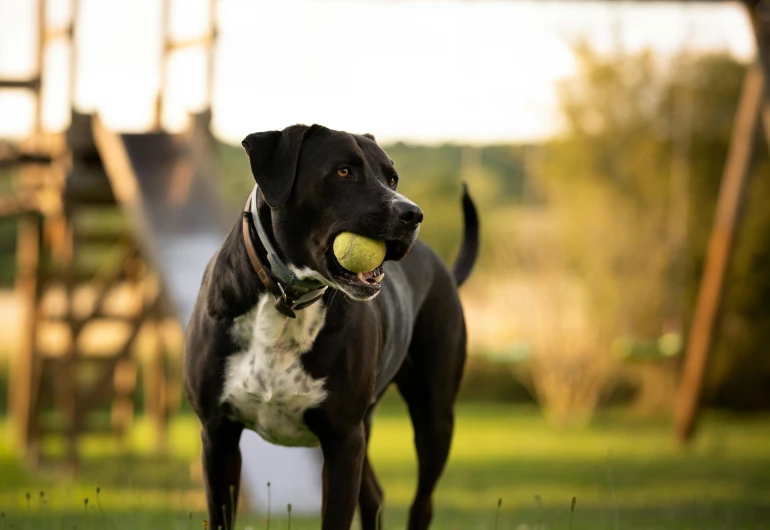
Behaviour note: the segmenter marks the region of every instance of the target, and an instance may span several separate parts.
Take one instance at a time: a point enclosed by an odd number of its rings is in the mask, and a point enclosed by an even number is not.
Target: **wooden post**
[[[154,424],[156,440],[155,450],[158,455],[165,453],[166,443],[166,384],[165,361],[165,352],[161,338],[160,315],[155,310],[148,327],[149,328],[152,344],[148,361],[148,377],[146,383],[148,387],[148,394],[151,404],[150,412]]]
[[[67,464],[71,473],[75,474],[78,467],[78,449],[77,445],[80,423],[77,394],[78,360],[78,340],[80,333],[79,319],[75,311],[74,297],[77,279],[77,273],[74,258],[76,250],[73,230],[74,224],[73,209],[67,206],[65,216],[67,220],[66,237],[66,247],[67,251],[64,266],[64,278],[66,297],[66,320],[70,333],[69,342],[62,361],[62,370],[58,377],[60,388],[59,405],[66,418],[66,426]]]
[[[121,451],[126,449],[125,435],[131,424],[134,412],[133,401],[133,393],[136,387],[137,373],[136,366],[133,360],[128,356],[117,361],[114,370],[114,383],[115,396],[113,400],[111,411],[111,424],[113,429],[116,433],[118,440],[118,445]]]
[[[153,130],[157,131],[162,130],[163,99],[165,90],[167,70],[167,61],[169,53],[169,26],[171,7],[171,0],[161,0],[161,19],[160,23],[161,41],[161,52],[159,72],[159,84],[155,102]]]
[[[36,402],[35,382],[38,376],[38,367],[36,361],[37,304],[39,296],[38,273],[40,241],[40,220],[36,214],[29,214],[19,220],[19,224],[16,254],[17,258],[16,289],[23,303],[22,346],[14,360],[11,381],[11,410],[20,447],[33,453],[32,440],[32,427]]]
[[[69,69],[69,101],[70,111],[75,108],[77,88],[77,48],[76,29],[78,20],[79,4],[79,0],[71,0],[71,19],[68,31],[69,35],[70,56]]]
[[[217,8],[218,4],[217,0],[209,0],[209,38],[207,46],[207,60],[205,81],[206,85],[207,110],[210,112],[213,107],[214,85],[214,64],[215,48],[218,35],[217,14]]]
[[[37,334],[38,308],[41,291],[40,278],[40,251],[42,243],[42,221],[38,213],[30,213],[20,218],[17,235],[17,254],[16,289],[23,301],[24,314],[22,347],[15,362],[15,367],[11,383],[11,410],[16,419],[17,436],[25,455],[34,464],[37,459],[36,426],[36,415],[40,368],[36,358],[37,348]],[[38,49],[36,58],[38,69],[37,83],[33,87],[36,96],[33,134],[37,140],[42,130],[42,98],[41,83],[44,64],[46,37],[46,0],[37,0],[37,9]],[[35,178],[40,177],[40,167],[24,167],[24,180],[28,179],[30,171]]]
[[[43,122],[42,111],[43,107],[42,84],[45,56],[45,51],[47,39],[46,36],[46,0],[37,0],[38,12],[37,11],[38,36],[38,48],[37,52],[38,72],[38,82],[36,91],[35,110],[34,132],[36,136],[42,132],[43,126]]]
[[[163,300],[160,288],[160,278],[145,269],[144,283],[139,285],[143,292],[144,301],[143,310],[146,316],[143,327],[146,332],[144,350],[146,352],[144,389],[145,403],[145,414],[151,418],[155,432],[155,450],[157,454],[164,454],[166,446],[166,409],[166,388],[165,349],[162,334]]]
[[[676,435],[681,443],[687,442],[693,435],[696,423],[708,357],[711,347],[725,280],[733,248],[734,240],[749,178],[755,137],[758,127],[760,109],[763,101],[764,87],[762,72],[759,66],[754,64],[747,71],[734,124],[726,163],[719,192],[716,215],[709,242],[704,272],[700,285],[686,350],[682,376],[675,405],[675,421]]]

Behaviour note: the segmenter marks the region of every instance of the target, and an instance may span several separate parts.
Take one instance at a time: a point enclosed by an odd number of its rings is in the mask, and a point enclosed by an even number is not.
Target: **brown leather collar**
[[[250,207],[253,191],[248,198],[242,214],[242,230],[244,242],[251,265],[264,286],[275,298],[274,308],[287,317],[296,318],[295,311],[303,309],[320,300],[327,287],[322,287],[308,292],[302,293],[288,285],[284,286],[259,259],[251,233],[251,227],[254,222]]]

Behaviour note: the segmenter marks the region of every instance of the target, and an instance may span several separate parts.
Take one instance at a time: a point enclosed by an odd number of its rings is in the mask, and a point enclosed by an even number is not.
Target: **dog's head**
[[[356,135],[319,126],[294,125],[283,130],[254,133],[244,138],[243,145],[249,157],[252,172],[264,198],[260,203],[260,216],[269,215],[273,238],[281,257],[305,278],[313,278],[342,291],[351,298],[365,300],[373,298],[380,291],[381,267],[369,272],[357,275],[340,266],[333,254],[333,241],[339,233],[346,231],[385,241],[387,250],[385,260],[398,260],[403,258],[416,240],[423,214],[419,207],[397,192],[399,177],[392,161],[369,134]]]

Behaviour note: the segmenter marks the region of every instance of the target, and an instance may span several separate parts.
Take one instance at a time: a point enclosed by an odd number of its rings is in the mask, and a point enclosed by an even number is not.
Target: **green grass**
[[[589,429],[560,432],[549,429],[535,409],[511,406],[474,404],[460,406],[451,458],[435,496],[435,529],[494,529],[498,499],[503,498],[497,527],[501,530],[569,529],[571,497],[578,498],[571,529],[770,529],[770,418],[708,415],[696,444],[686,452],[675,448],[667,421],[637,421],[618,412],[605,414]],[[6,513],[3,529],[104,528],[95,500],[95,488],[100,485],[107,529],[167,528],[174,529],[201,528],[201,485],[190,483],[189,468],[198,451],[198,430],[195,418],[183,417],[174,419],[169,438],[169,458],[149,457],[148,424],[139,422],[131,435],[126,453],[117,456],[102,440],[90,440],[83,444],[87,457],[82,476],[74,483],[52,473],[30,475],[21,468],[8,448],[0,449],[0,510]],[[415,485],[416,473],[411,427],[400,404],[387,403],[377,415],[371,449],[374,466],[386,495],[386,528],[403,528]],[[239,517],[239,528],[265,529],[264,515]],[[319,528],[318,520],[292,517],[292,529]],[[286,528],[287,519],[275,516],[269,528]],[[40,502],[39,491],[44,490],[46,503]],[[29,508],[24,494],[31,492]],[[87,509],[82,499],[89,497]]]

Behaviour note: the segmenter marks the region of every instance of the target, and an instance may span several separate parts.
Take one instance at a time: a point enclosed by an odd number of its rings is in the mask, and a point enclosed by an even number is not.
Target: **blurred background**
[[[461,239],[460,184],[466,180],[479,209],[482,226],[481,256],[474,274],[461,291],[471,341],[451,458],[435,498],[435,528],[770,528],[770,142],[770,5],[765,1],[678,1],[328,0],[275,2],[236,0],[0,0],[0,512],[0,527],[199,528],[204,506],[198,457],[200,428],[181,391],[182,334],[207,261],[232,226],[253,182],[240,142],[247,133],[305,123],[374,135],[398,166],[402,192],[424,209],[421,237],[451,263]],[[371,454],[386,495],[386,526],[402,528],[417,483],[409,420],[397,394],[386,396],[375,426]],[[239,527],[264,527],[268,515],[246,503]],[[319,520],[311,516],[292,520],[295,527],[316,528]],[[272,519],[285,519],[283,507],[273,507]]]

